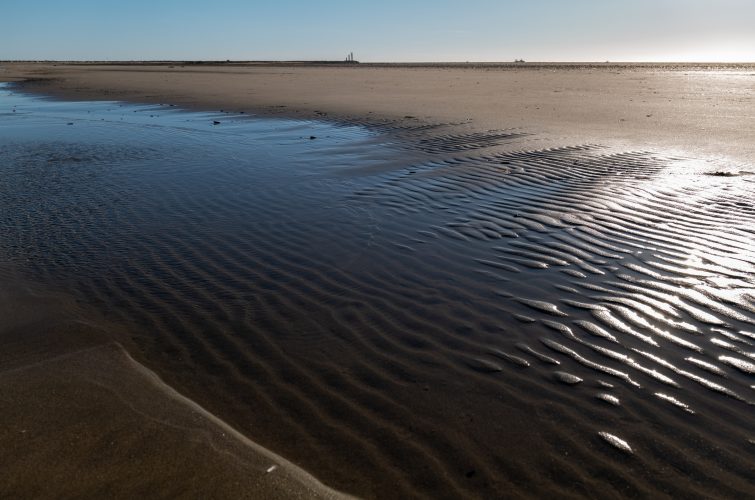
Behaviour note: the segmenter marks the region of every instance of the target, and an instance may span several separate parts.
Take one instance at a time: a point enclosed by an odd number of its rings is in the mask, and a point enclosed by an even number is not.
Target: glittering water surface
[[[287,456],[335,487],[361,495],[500,496],[511,493],[734,495],[753,492],[755,371],[755,179],[746,169],[644,152],[605,150],[592,144],[530,151],[526,135],[513,131],[451,135],[444,126],[398,127],[255,118],[229,114],[188,113],[168,106],[138,106],[115,103],[66,103],[32,98],[0,89],[0,258],[33,280],[65,291],[126,327],[143,357],[169,381],[266,446]]]

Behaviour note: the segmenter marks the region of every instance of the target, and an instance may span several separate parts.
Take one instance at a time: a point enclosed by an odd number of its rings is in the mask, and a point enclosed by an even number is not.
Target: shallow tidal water
[[[259,443],[297,463],[334,488],[361,496],[495,497],[524,495],[647,496],[734,496],[755,493],[755,178],[747,169],[642,151],[611,151],[592,144],[537,151],[528,135],[515,130],[462,135],[445,126],[403,126],[334,123],[181,111],[170,106],[142,106],[110,102],[64,102],[23,95],[7,85],[0,90],[0,266],[71,297],[118,325],[112,334],[169,383]]]

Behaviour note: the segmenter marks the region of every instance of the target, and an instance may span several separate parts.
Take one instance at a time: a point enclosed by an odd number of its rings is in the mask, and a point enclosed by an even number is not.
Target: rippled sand
[[[0,414],[4,426],[0,429],[1,495],[8,498],[132,498],[136,496],[161,497],[264,498],[345,498],[284,459],[260,447],[203,408],[174,391],[153,372],[134,360],[120,345],[112,342],[113,326],[92,313],[71,302],[69,297],[27,287],[4,273],[2,289],[0,339],[3,349],[0,358]]]
[[[21,268],[29,278],[63,290],[124,330],[111,333],[169,384],[262,445],[291,460],[336,489],[363,496],[491,497],[508,495],[683,496],[731,496],[752,494],[755,339],[755,180],[751,167],[645,150],[622,150],[589,143],[539,148],[537,135],[520,129],[465,132],[448,124],[395,125],[364,122],[259,121],[226,114],[186,114],[158,107],[93,104],[16,104],[12,136],[0,149],[5,167],[0,197],[3,259]]]

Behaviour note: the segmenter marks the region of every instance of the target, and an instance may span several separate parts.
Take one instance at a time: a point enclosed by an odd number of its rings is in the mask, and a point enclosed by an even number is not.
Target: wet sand
[[[124,270],[103,259],[107,266],[79,276],[72,287],[126,331],[108,333],[178,390],[260,443],[299,464],[330,486],[362,496],[492,497],[507,496],[735,496],[752,492],[753,306],[752,199],[752,105],[752,69],[709,73],[696,68],[562,69],[521,69],[277,67],[231,68],[31,67],[25,73],[67,79],[26,85],[27,89],[66,97],[128,99],[200,108],[333,118],[338,124],[355,123],[377,134],[373,144],[388,155],[376,163],[356,155],[353,164],[334,164],[326,175],[262,190],[250,199],[235,191],[214,198],[211,184],[202,196],[173,181],[162,196],[123,204],[128,230],[109,240],[139,252]],[[77,250],[102,245],[102,200],[123,198],[117,182],[89,186],[73,177],[70,188],[80,206],[57,208],[74,214],[80,236],[55,235],[51,243],[83,271],[89,263]],[[123,368],[126,386],[174,394],[110,343],[78,354]],[[107,151],[50,146],[29,162],[41,169],[60,163],[71,176],[70,159],[98,162]],[[192,224],[143,238],[139,225],[173,212],[190,214]],[[642,111],[662,118],[650,128],[609,118],[622,109],[638,120]],[[616,96],[639,96],[634,77],[650,83],[645,104],[625,106]],[[517,76],[527,84],[506,99],[493,100],[498,86]],[[237,224],[229,235],[216,226],[198,236],[196,226],[205,218]],[[49,391],[52,380],[29,371],[31,390]],[[26,206],[2,192],[3,211]],[[35,264],[41,277],[59,264],[41,259]],[[178,419],[193,405],[180,398],[173,416]],[[571,81],[568,100],[550,86]],[[96,397],[89,387],[67,401]],[[239,212],[250,214],[251,224],[228,218]],[[515,112],[524,101],[545,109]],[[50,237],[32,225],[22,235]],[[323,184],[340,189],[320,200]],[[186,438],[166,436],[168,450]],[[131,443],[141,455],[145,441]],[[475,95],[477,77],[485,90]],[[11,67],[8,78],[22,75]]]
[[[68,299],[14,283],[5,276],[0,311],[4,320],[0,329],[0,414],[3,424],[0,434],[1,496],[11,498],[107,497],[111,498],[158,497],[252,498],[349,498],[326,487],[295,465],[256,444],[212,414],[166,385],[156,374],[134,360],[120,344],[114,342],[116,327]]]

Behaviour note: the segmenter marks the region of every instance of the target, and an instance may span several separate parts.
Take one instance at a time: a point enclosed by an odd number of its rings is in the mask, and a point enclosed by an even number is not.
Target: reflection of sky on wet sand
[[[675,273],[688,279],[686,286],[691,286],[724,302],[732,303],[755,314],[755,241],[752,234],[751,218],[755,210],[755,179],[748,170],[728,167],[722,162],[706,162],[698,160],[683,160],[676,163],[653,182],[661,185],[656,189],[682,192],[683,210],[687,210],[698,216],[694,223],[667,223],[660,226],[688,232],[684,247],[690,253],[685,257],[658,256],[654,266],[660,269]]]
[[[467,452],[491,469],[532,452],[532,439],[557,467],[581,467],[563,453],[601,453],[611,471],[660,470],[678,450],[707,467],[724,463],[741,490],[745,475],[740,458],[750,434],[751,366],[755,342],[752,294],[755,270],[751,176],[718,176],[722,164],[583,145],[531,151],[497,151],[496,146],[521,137],[498,132],[442,136],[435,129],[377,130],[307,121],[259,120],[224,114],[189,113],[162,106],[135,106],[116,103],[65,103],[12,96],[15,113],[7,113],[0,142],[4,183],[0,184],[0,256],[40,281],[61,287],[132,328],[146,355],[169,373],[182,374],[244,414],[252,429],[276,432],[280,421],[288,422],[296,445],[335,434],[367,457],[370,472],[382,476],[399,459],[403,470],[414,466],[411,452],[395,453],[408,435],[424,446],[422,456],[443,470],[451,454]],[[514,441],[509,422],[527,421],[528,442],[516,449],[489,444]],[[260,394],[284,419],[260,417],[256,398],[242,399],[239,394]],[[473,414],[479,426],[447,415],[448,410]],[[428,398],[417,405],[416,380],[427,388]],[[709,444],[725,450],[713,460],[705,453]],[[349,456],[335,454],[330,464],[350,465]],[[375,426],[385,426],[387,438],[373,439]],[[630,465],[610,453],[633,453]],[[525,466],[541,477],[537,457]],[[427,480],[444,481],[445,476],[432,469]],[[597,463],[588,459],[584,466],[587,475]]]

